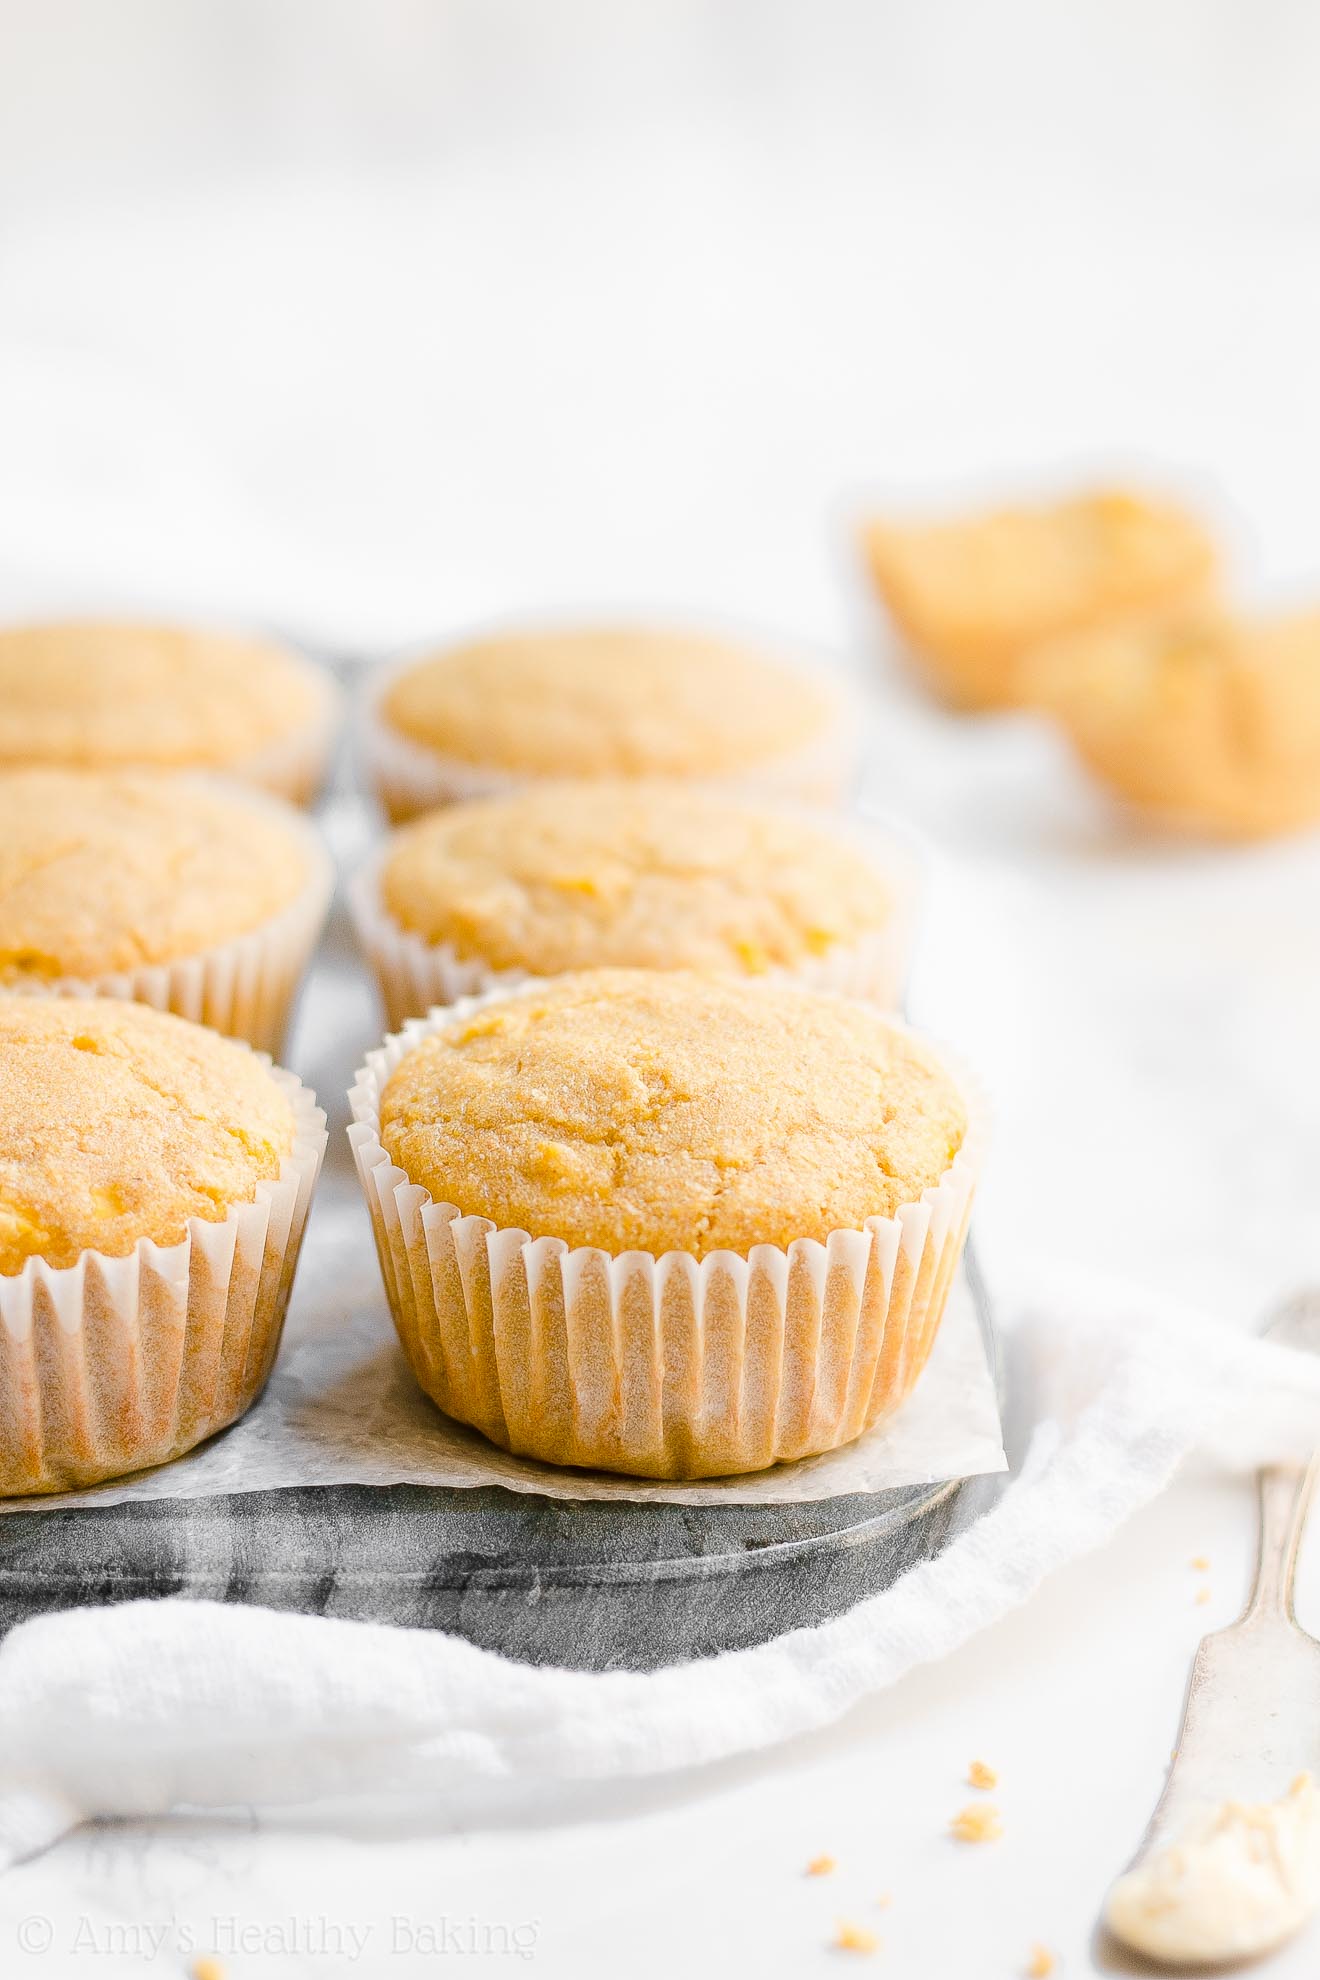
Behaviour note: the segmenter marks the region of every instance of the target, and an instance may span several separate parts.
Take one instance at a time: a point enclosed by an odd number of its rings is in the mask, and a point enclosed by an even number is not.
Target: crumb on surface
[[[974,1788],[984,1790],[994,1789],[998,1782],[998,1772],[979,1759],[973,1759],[969,1765],[967,1776],[968,1784]]]
[[[1207,1605],[1211,1599],[1211,1590],[1207,1587],[1203,1587],[1198,1590],[1195,1600],[1197,1606]]]
[[[867,1954],[874,1953],[879,1947],[879,1938],[866,1927],[847,1920],[839,1920],[833,1945],[838,1950]]]
[[[1032,1945],[1029,1959],[1025,1969],[1027,1980],[1046,1980],[1055,1972],[1056,1962],[1054,1953],[1042,1943],[1036,1942]]]
[[[836,1858],[829,1854],[822,1854],[815,1857],[808,1862],[805,1873],[808,1877],[819,1877],[833,1873],[837,1866]]]
[[[889,1908],[892,1903],[892,1894],[888,1891],[881,1892],[876,1900],[876,1904],[877,1908],[884,1910]]]
[[[226,1980],[226,1971],[220,1959],[207,1955],[201,1955],[194,1960],[190,1968],[190,1980]]]
[[[1192,1557],[1189,1564],[1192,1569],[1198,1572],[1204,1572],[1208,1571],[1210,1564],[1209,1558],[1201,1553]]]
[[[1004,1833],[998,1809],[987,1803],[977,1803],[960,1810],[951,1820],[950,1831],[954,1838],[962,1842],[979,1843],[1000,1839]]]

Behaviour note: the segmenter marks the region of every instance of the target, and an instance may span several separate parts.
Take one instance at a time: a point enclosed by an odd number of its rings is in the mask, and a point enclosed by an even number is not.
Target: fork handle
[[[1243,1619],[1271,1616],[1294,1621],[1293,1594],[1298,1556],[1320,1460],[1320,1452],[1307,1467],[1280,1466],[1266,1467],[1258,1473],[1259,1545],[1255,1582]]]

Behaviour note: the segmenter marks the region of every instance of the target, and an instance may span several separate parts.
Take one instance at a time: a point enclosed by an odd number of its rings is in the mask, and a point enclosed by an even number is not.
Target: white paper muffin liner
[[[284,647],[285,656],[301,670],[314,691],[316,704],[312,714],[296,729],[265,744],[260,750],[226,764],[213,766],[217,774],[228,775],[304,807],[316,801],[326,780],[342,717],[344,697],[328,671],[294,649]]]
[[[285,907],[253,929],[187,957],[88,978],[22,979],[0,985],[0,993],[101,996],[135,1001],[193,1020],[273,1054],[280,1049],[296,995],[325,922],[335,883],[334,864],[316,829],[296,811],[267,802],[262,794],[218,782],[225,795],[266,811],[281,830],[294,836],[305,853],[308,871],[303,887]]]
[[[975,1086],[957,1072],[969,1115],[964,1142],[943,1178],[891,1217],[870,1217],[863,1228],[737,1253],[611,1253],[498,1225],[433,1198],[390,1161],[380,1139],[380,1096],[395,1067],[422,1039],[493,999],[486,995],[410,1023],[369,1055],[351,1090],[350,1142],[371,1218],[388,1301],[413,1374],[438,1406],[512,1452],[547,1461],[662,1479],[742,1474],[838,1447],[894,1412],[909,1394],[930,1354],[962,1248],[986,1135],[985,1107]]]
[[[360,703],[358,728],[365,776],[389,822],[397,825],[438,806],[506,792],[538,780],[535,775],[451,758],[401,734],[382,717],[382,701],[394,679],[445,647],[433,643],[373,668]],[[699,779],[709,787],[791,799],[810,804],[833,805],[847,801],[859,777],[861,762],[859,698],[850,681],[807,667],[789,651],[766,647],[770,659],[808,674],[836,701],[835,716],[809,744],[727,775]]]
[[[11,1497],[80,1487],[167,1462],[243,1415],[261,1391],[276,1354],[308,1212],[326,1143],[325,1117],[313,1093],[283,1068],[270,1067],[294,1111],[295,1139],[277,1178],[258,1182],[253,1202],[234,1206],[220,1222],[189,1218],[185,1238],[169,1247],[142,1238],[129,1256],[113,1257],[89,1249],[70,1267],[56,1268],[35,1257],[16,1275],[0,1276],[0,1496]]]
[[[527,980],[530,972],[519,967],[496,969],[478,959],[461,957],[449,942],[433,943],[405,928],[389,913],[382,898],[380,878],[389,843],[378,846],[348,882],[347,899],[358,940],[375,973],[389,1030],[463,997],[513,988]],[[901,1008],[910,966],[919,907],[920,879],[915,855],[896,838],[818,813],[814,822],[826,825],[867,857],[889,890],[891,910],[884,924],[851,943],[839,943],[822,955],[804,958],[793,970],[780,965],[755,976],[730,964],[730,973],[758,981],[790,980],[860,998],[892,1011]]]

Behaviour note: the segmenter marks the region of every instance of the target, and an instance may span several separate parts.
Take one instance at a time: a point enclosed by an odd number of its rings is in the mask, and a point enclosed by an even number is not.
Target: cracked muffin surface
[[[425,1038],[399,1063],[380,1097],[381,1140],[394,1164],[438,1200],[509,1227],[611,1251],[746,1252],[759,1242],[783,1246],[892,1214],[941,1180],[962,1144],[967,1115],[956,1084],[933,1050],[868,1005],[823,993],[674,972],[594,970],[482,1005]]]
[[[523,776],[717,777],[757,769],[819,740],[837,719],[837,701],[826,684],[751,646],[702,633],[659,627],[592,625],[497,634],[424,657],[397,674],[384,694],[380,709],[385,722],[410,740],[458,761]]]
[[[234,1205],[252,1201],[259,1182],[276,1177],[294,1142],[294,1116],[288,1100],[261,1060],[244,1047],[180,1018],[115,999],[0,996],[0,1274],[17,1274],[31,1256],[57,1267],[71,1266],[85,1249],[125,1257],[143,1237],[167,1246],[180,1242],[192,1217],[219,1223]]]
[[[250,931],[289,905],[309,878],[308,855],[293,827],[286,828],[274,804],[259,806],[216,785],[184,775],[31,768],[0,770],[0,984],[17,986],[64,977],[87,978],[185,958]]]
[[[380,872],[381,897],[389,914],[404,930],[495,969],[550,975],[596,967],[715,969],[749,974],[796,967],[886,925],[894,905],[889,885],[855,839],[830,821],[728,795],[655,782],[569,781],[532,785],[508,796],[455,806],[429,815],[394,836]]]

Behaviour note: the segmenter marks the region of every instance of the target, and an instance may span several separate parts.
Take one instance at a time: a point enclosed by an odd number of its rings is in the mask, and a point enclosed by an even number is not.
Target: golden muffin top
[[[398,924],[432,944],[447,943],[463,959],[544,976],[598,966],[731,970],[745,974],[796,966],[884,926],[892,909],[891,891],[874,863],[838,826],[748,799],[670,783],[607,781],[537,782],[506,796],[457,805],[432,814],[393,835],[379,876],[383,904]]]
[[[326,702],[313,670],[273,643],[229,634],[156,625],[74,622],[0,628],[0,761],[90,766],[232,767],[320,718]]]
[[[746,1252],[763,1241],[781,1246],[891,1214],[942,1178],[961,1145],[967,1120],[958,1088],[932,1051],[868,1005],[805,990],[676,972],[601,970],[571,975],[460,1015],[418,1044],[398,1065],[381,1094],[381,1140],[393,1162],[434,1197],[505,1226],[611,1251]]]
[[[0,985],[65,977],[86,978],[184,958],[240,935],[287,907],[308,879],[308,856],[292,817],[286,826],[274,801],[257,806],[236,792],[180,774],[0,768]]]
[[[1320,609],[1256,619],[1208,608],[1056,642],[1033,657],[1034,694],[1066,727],[1084,758],[1129,797],[1218,830],[1249,835],[1289,829],[1320,817]]]
[[[1217,573],[1218,551],[1201,521],[1173,503],[1128,491],[1100,490],[1048,504],[1013,507],[940,522],[906,524],[877,520],[864,531],[864,548],[875,583],[902,630],[916,649],[954,663],[1008,663],[1037,642],[1107,619],[1209,595]]]
[[[85,1248],[125,1257],[143,1236],[165,1246],[182,1240],[190,1217],[219,1223],[234,1205],[252,1201],[259,1181],[276,1176],[295,1139],[291,1104],[259,1059],[245,1048],[187,1020],[119,1000],[0,995],[0,1274],[15,1275],[33,1255],[61,1268],[74,1264]]]
[[[756,769],[820,740],[836,719],[837,701],[825,685],[749,647],[700,633],[633,626],[585,626],[552,630],[501,633],[423,658],[393,678],[382,699],[381,715],[399,733],[451,759],[523,776],[719,777]]]

